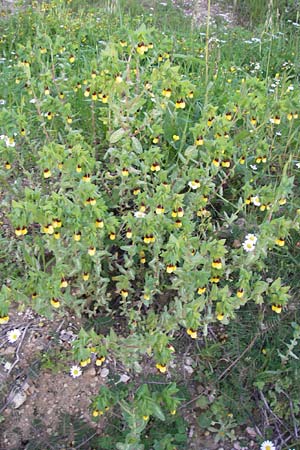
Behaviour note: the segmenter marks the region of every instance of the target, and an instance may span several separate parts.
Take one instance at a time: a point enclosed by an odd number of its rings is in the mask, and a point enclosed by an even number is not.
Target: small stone
[[[184,369],[189,373],[187,374],[191,374],[195,371],[194,370],[190,365],[184,365]]]
[[[246,429],[246,431],[250,437],[255,438],[257,434],[255,430],[254,429],[254,428],[248,426]]]
[[[100,372],[100,376],[103,378],[106,378],[107,377],[109,373],[109,369],[107,368],[103,368]]]
[[[119,382],[126,383],[128,380],[129,382],[130,377],[126,374],[122,374],[120,377]]]
[[[87,376],[91,376],[92,377],[96,376],[96,371],[95,367],[92,366],[90,367],[86,370],[84,374]]]
[[[190,366],[193,365],[194,362],[192,358],[190,357],[186,357],[185,360],[185,364]]]
[[[14,409],[18,409],[19,407],[23,405],[27,398],[27,396],[25,392],[23,391],[18,391],[14,396],[11,401],[12,406]]]

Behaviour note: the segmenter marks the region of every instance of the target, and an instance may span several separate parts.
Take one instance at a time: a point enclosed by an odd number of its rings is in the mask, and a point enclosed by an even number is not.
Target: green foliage
[[[15,305],[28,306],[49,319],[75,313],[84,324],[72,346],[72,358],[83,367],[95,361],[99,367],[108,357],[122,364],[125,369],[141,375],[146,365],[161,378],[170,373],[176,379],[176,367],[182,365],[181,351],[188,341],[203,380],[214,386],[216,394],[208,403],[205,396],[199,399],[199,425],[213,432],[217,440],[234,439],[236,425],[247,423],[247,414],[239,405],[239,398],[246,398],[245,409],[254,410],[256,406],[249,391],[260,392],[283,421],[292,407],[294,416],[299,411],[299,394],[291,401],[285,394],[296,386],[299,336],[298,301],[294,294],[300,286],[295,268],[299,263],[298,246],[300,217],[299,190],[299,25],[277,23],[271,33],[268,27],[257,38],[242,28],[213,32],[208,43],[199,31],[173,34],[179,27],[179,15],[168,2],[170,18],[162,13],[166,6],[156,4],[153,18],[132,15],[142,11],[137,2],[106,2],[99,11],[92,8],[82,9],[78,2],[54,1],[37,5],[9,18],[2,18],[1,59],[0,116],[0,170],[2,211],[1,260],[0,321],[6,323]],[[185,448],[184,420],[175,413],[179,405],[178,388],[173,382],[159,390],[144,382],[138,386],[114,390],[104,385],[92,404],[94,419],[118,410],[114,448],[125,450]],[[209,342],[210,334],[221,327],[227,329],[227,339]],[[110,448],[106,435],[98,441],[102,448]],[[43,367],[52,368],[52,357],[45,358]],[[240,362],[249,364],[249,373],[242,372]],[[279,330],[272,342],[268,340],[273,330]],[[236,361],[230,369],[223,361]],[[245,383],[237,388],[240,377]]]

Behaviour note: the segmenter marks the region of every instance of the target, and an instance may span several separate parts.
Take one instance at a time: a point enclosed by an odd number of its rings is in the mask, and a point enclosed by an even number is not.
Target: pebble
[[[18,391],[14,396],[11,401],[12,406],[14,409],[18,409],[19,407],[23,405],[27,398],[27,396],[25,392],[23,391]]]
[[[109,373],[109,369],[107,368],[103,368],[100,372],[100,376],[103,378],[106,378],[107,377]]]

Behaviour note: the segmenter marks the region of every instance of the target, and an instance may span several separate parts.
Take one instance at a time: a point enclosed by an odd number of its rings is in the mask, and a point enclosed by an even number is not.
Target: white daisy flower
[[[82,375],[82,371],[80,367],[76,365],[73,365],[70,369],[70,373],[71,377],[76,378],[80,377]]]
[[[275,446],[272,441],[266,440],[268,441],[264,441],[261,445],[260,450],[276,450]]]
[[[251,241],[254,243],[254,246],[257,242],[257,236],[254,236],[256,235],[249,233],[251,234],[247,234],[245,238],[246,241],[250,240]]]
[[[250,198],[251,202],[252,203],[256,206],[261,206],[261,203],[258,196],[254,196]]]
[[[7,147],[15,147],[15,143],[14,138],[8,137],[6,137],[5,142]]]
[[[135,217],[140,218],[144,218],[146,214],[144,212],[140,211],[136,211],[134,214]]]
[[[298,162],[297,164],[296,162],[296,167],[299,168],[300,168],[300,162]]]
[[[247,252],[251,252],[255,250],[255,244],[250,240],[246,240],[242,245],[245,251]]]
[[[16,342],[19,338],[21,334],[20,330],[18,329],[14,329],[7,332],[7,338],[10,343],[12,343]]]

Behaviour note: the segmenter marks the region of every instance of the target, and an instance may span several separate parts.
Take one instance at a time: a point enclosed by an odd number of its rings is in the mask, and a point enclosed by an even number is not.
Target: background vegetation
[[[243,430],[251,426],[256,446],[270,438],[279,450],[300,446],[299,435],[299,276],[299,99],[299,30],[297,2],[234,2],[234,9],[249,20],[246,27],[204,25],[197,28],[171,1],[150,3],[111,1],[98,3],[54,1],[35,4],[1,17],[1,76],[0,99],[1,265],[0,322],[9,332],[11,311],[29,307],[43,317],[54,319],[75,314],[82,322],[70,351],[63,355],[63,364],[85,370],[89,365],[120,364],[131,374],[132,382],[116,384],[114,372],[95,398],[91,398],[91,420],[108,422],[105,435],[94,435],[85,424],[78,425],[78,449],[84,441],[92,448],[129,450],[188,448],[189,413],[195,414],[197,425],[225,446],[241,437],[240,445],[249,446]],[[56,358],[50,359],[46,368],[55,370]],[[186,357],[190,360],[188,381],[186,377]],[[63,445],[60,435],[51,445]]]

